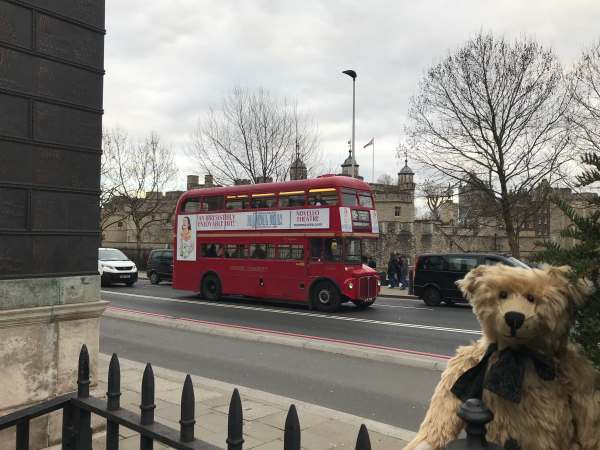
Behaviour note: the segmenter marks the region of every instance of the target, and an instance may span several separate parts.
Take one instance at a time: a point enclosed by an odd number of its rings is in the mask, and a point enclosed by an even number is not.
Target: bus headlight
[[[378,278],[377,281],[377,286],[381,286],[381,282]]]
[[[353,283],[351,282],[348,283],[348,287],[351,291],[353,288]]]

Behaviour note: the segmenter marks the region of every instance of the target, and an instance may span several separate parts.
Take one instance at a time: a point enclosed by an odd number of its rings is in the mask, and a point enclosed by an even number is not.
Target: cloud
[[[175,148],[184,186],[184,174],[198,171],[186,157],[184,151],[189,135],[197,120],[212,106],[217,106],[233,86],[264,87],[276,95],[297,99],[302,108],[310,113],[318,123],[324,160],[334,165],[341,163],[347,154],[347,142],[351,134],[351,80],[340,72],[349,68],[357,70],[357,158],[364,176],[371,179],[371,151],[361,147],[373,136],[376,140],[376,178],[383,173],[395,173],[404,162],[395,160],[395,149],[401,138],[410,96],[415,93],[419,80],[430,65],[479,31],[488,30],[513,38],[526,34],[553,48],[566,67],[577,58],[582,48],[600,37],[597,25],[600,15],[600,3],[596,0],[495,0],[356,1],[228,0],[180,0],[153,2],[138,0],[109,0],[106,5],[106,18],[104,124],[108,126],[119,125],[136,136],[155,131]]]

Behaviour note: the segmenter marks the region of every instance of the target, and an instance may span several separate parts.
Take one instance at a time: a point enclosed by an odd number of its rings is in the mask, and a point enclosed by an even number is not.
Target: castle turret
[[[307,168],[302,159],[298,156],[291,165],[289,170],[290,176],[290,180],[302,180],[307,179]]]
[[[352,177],[359,178],[359,166],[352,155],[352,151],[349,149],[349,155],[346,159],[342,165],[342,175]]]
[[[399,189],[405,198],[405,201],[413,201],[414,199],[415,188],[416,186],[414,182],[414,173],[410,167],[408,166],[407,159],[405,159],[405,164],[398,174],[398,185]]]

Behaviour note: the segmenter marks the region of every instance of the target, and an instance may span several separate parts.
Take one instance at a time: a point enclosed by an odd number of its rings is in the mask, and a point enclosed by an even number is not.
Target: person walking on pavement
[[[405,255],[401,255],[401,263],[402,263],[400,271],[400,281],[404,288],[408,288],[408,272],[409,266],[408,259]]]
[[[398,266],[396,261],[396,257],[395,253],[391,253],[387,269],[388,273],[389,287],[393,288],[397,286],[398,274]]]

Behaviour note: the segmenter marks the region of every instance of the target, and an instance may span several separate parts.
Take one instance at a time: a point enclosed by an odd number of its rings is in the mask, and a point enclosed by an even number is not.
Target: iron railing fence
[[[119,450],[119,430],[121,426],[140,433],[140,450],[152,450],[155,441],[177,450],[215,450],[220,448],[195,437],[195,396],[191,376],[187,375],[182,388],[180,424],[179,431],[154,421],[155,397],[154,375],[151,364],[147,363],[142,377],[140,409],[139,413],[122,408],[120,404],[120,367],[117,355],[113,354],[109,364],[106,400],[90,396],[90,365],[87,347],[83,345],[79,355],[76,393],[69,393],[17,411],[0,418],[0,430],[16,426],[16,450],[29,450],[29,423],[33,419],[61,409],[63,414],[62,429],[62,450],[92,450],[91,414],[106,418],[106,450]],[[493,450],[498,447],[488,444],[485,439],[485,424],[493,418],[481,400],[468,400],[458,413],[466,424],[467,439],[450,443],[449,449]],[[242,402],[238,390],[234,388],[229,407],[227,436],[222,447],[231,450],[244,450]],[[301,430],[296,408],[292,403],[288,411],[284,428],[283,450],[301,450]],[[355,450],[371,450],[371,444],[367,427],[363,424],[358,431]]]

